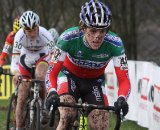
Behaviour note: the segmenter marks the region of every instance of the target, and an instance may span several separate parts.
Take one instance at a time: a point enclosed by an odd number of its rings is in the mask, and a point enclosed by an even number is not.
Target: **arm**
[[[46,75],[45,82],[48,92],[52,91],[56,91],[57,89],[57,78],[60,71],[63,65],[64,59],[65,61],[66,54],[67,53],[63,51],[57,48],[58,49],[55,49],[53,56],[52,55],[51,61],[49,65],[49,68]]]
[[[14,41],[14,36],[16,35],[12,32],[10,32],[7,37],[5,43],[5,44],[3,48],[2,52],[0,56],[0,66],[3,66],[5,64],[7,56],[8,56],[11,48]]]
[[[52,104],[53,105],[55,110],[56,108],[57,110],[58,105],[60,101],[59,97],[57,93],[57,78],[60,71],[63,65],[64,60],[66,56],[66,52],[63,51],[59,49],[55,49],[55,50],[50,63],[49,66],[49,68],[46,75],[45,82],[45,86],[47,87],[48,93],[46,101],[46,107],[49,111]]]
[[[125,54],[123,54],[121,55],[113,58],[113,60],[114,64],[117,77],[119,85],[118,93],[118,97],[122,96],[123,97],[126,99],[129,95],[130,91],[130,83],[128,75],[128,68],[127,59]]]
[[[128,112],[129,108],[127,101],[126,103],[126,100],[129,95],[130,91],[130,83],[128,75],[128,68],[127,59],[125,54],[123,54],[121,55],[113,58],[113,59],[115,67],[116,74],[118,79],[119,86],[118,93],[118,98],[116,102],[114,104],[115,108],[115,112],[119,115],[120,114],[123,114],[124,117]],[[121,112],[122,109],[122,113]]]
[[[16,35],[15,38],[13,48],[12,54],[11,65],[11,72],[14,74],[18,72],[19,72],[18,66],[19,62],[20,54],[21,51],[20,51],[22,48],[22,46],[20,42],[18,42],[19,40],[19,35]]]

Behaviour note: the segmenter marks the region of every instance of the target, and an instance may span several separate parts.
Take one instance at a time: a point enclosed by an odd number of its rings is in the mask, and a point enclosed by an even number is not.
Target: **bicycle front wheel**
[[[7,112],[6,129],[6,130],[10,130],[11,128],[15,128],[16,127],[16,123],[15,114],[16,104],[17,96],[15,96],[15,93],[13,93],[10,98],[9,103],[8,109]]]
[[[34,112],[32,114],[32,120],[30,125],[30,127],[31,125],[30,130],[40,130],[40,106],[38,102],[35,102],[33,108],[34,109],[30,111]],[[30,118],[31,118],[31,117],[30,116]]]

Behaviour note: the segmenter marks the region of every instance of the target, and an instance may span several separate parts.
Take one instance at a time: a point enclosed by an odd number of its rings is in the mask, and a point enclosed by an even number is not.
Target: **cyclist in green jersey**
[[[130,92],[130,82],[128,76],[128,68],[126,55],[122,40],[113,32],[109,31],[111,23],[112,14],[108,7],[103,3],[99,1],[95,0],[91,0],[90,2],[86,2],[84,6],[82,6],[80,14],[80,27],[73,27],[64,31],[61,35],[58,40],[57,49],[56,48],[54,54],[51,60],[50,64],[45,80],[48,93],[46,101],[46,106],[48,110],[53,103],[53,107],[58,107],[59,101],[73,103],[77,102],[80,97],[82,102],[86,102],[90,104],[103,105],[108,105],[107,96],[105,90],[105,79],[104,75],[105,69],[109,61],[113,59],[114,66],[119,83],[118,98],[115,104],[116,113],[118,113],[122,110],[124,116],[128,113],[128,109],[127,98]],[[89,126],[91,130],[104,130],[108,129],[109,115],[107,111],[95,109],[91,109],[87,111],[87,114]],[[57,130],[65,130],[69,128],[69,124],[73,122],[75,118],[77,113],[76,109],[59,107],[60,115],[60,120],[58,125]]]

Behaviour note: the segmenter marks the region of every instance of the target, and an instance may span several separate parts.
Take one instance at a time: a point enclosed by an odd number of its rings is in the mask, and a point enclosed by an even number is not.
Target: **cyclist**
[[[32,65],[36,64],[35,74],[36,78],[40,80],[44,80],[45,75],[48,68],[48,62],[50,59],[50,54],[54,48],[54,44],[55,44],[51,35],[44,27],[40,26],[40,21],[39,17],[35,12],[31,11],[25,11],[20,18],[20,22],[21,28],[17,33],[15,36],[13,50],[11,65],[11,71],[14,75],[16,72],[16,75],[20,74],[21,75],[23,79],[30,79],[31,77],[31,71]],[[22,82],[19,87],[18,92],[18,96],[16,110],[16,130],[23,130],[24,128],[24,118],[23,111],[26,101],[28,93],[27,92],[29,89],[29,82]],[[44,85],[40,93],[41,98],[44,99],[45,97],[45,88]]]
[[[113,32],[109,31],[111,24],[111,20],[112,16],[111,12],[107,6],[103,3],[99,1],[95,0],[91,0],[90,2],[86,2],[84,6],[82,6],[80,16],[80,27],[73,27],[63,32],[59,38],[58,42],[57,47],[51,60],[46,76],[45,81],[48,92],[46,100],[46,106],[48,110],[53,103],[53,107],[58,107],[59,101],[73,103],[77,102],[80,97],[84,103],[85,102],[90,104],[103,105],[108,105],[107,95],[105,95],[105,91],[104,72],[107,65],[110,60],[113,59],[115,69],[116,73],[119,83],[118,98],[115,104],[116,113],[118,113],[122,110],[124,117],[128,112],[128,105],[126,101],[130,91],[130,82],[128,76],[128,70],[127,59],[125,54],[125,50],[121,39]],[[109,115],[107,111],[95,109],[91,109],[87,111],[87,113],[89,126],[91,130],[106,130],[108,127],[109,119]],[[61,130],[68,129],[69,125],[74,119],[77,113],[76,109],[59,107],[60,115],[60,120],[58,125],[57,130]]]
[[[3,48],[2,53],[0,55],[0,65],[1,67],[5,64],[7,57],[9,54],[11,48],[14,42],[14,37],[18,30],[20,29],[19,18],[15,18],[17,19],[14,19],[13,26],[13,30],[7,35],[4,47]]]
[[[20,28],[19,19],[19,17],[18,17],[14,19],[13,26],[13,31],[12,31],[7,35],[4,47],[3,48],[2,53],[0,55],[0,66],[1,74],[3,71],[2,66],[5,64],[7,57],[9,54],[11,50],[12,46],[14,42],[14,39],[15,35]],[[16,80],[14,76],[13,80],[14,84],[16,84]]]
[[[50,28],[48,31],[50,32],[53,38],[55,43],[57,43],[59,35],[58,31],[54,28]]]

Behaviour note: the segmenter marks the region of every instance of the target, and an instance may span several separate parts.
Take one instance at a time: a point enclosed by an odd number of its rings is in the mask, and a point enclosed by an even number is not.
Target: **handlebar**
[[[23,79],[21,74],[20,76],[19,74],[18,79],[20,81],[28,82],[32,82],[36,83],[34,82],[39,83],[44,83],[44,80],[32,79]],[[6,72],[3,72],[2,75],[8,75],[12,77],[16,75]]]
[[[110,106],[98,105],[92,104],[82,103],[84,104],[78,103],[70,103],[60,102],[59,105],[59,107],[64,107],[79,108],[86,109],[90,108],[95,109],[106,110],[110,112],[115,112],[115,107],[114,106]],[[123,116],[119,114],[121,113],[117,114],[116,123],[114,130],[120,130],[121,123],[122,117]],[[52,113],[51,120],[53,122],[50,122],[50,126],[53,126],[54,120],[54,113],[55,111],[52,105],[52,109],[51,107],[52,111]]]

